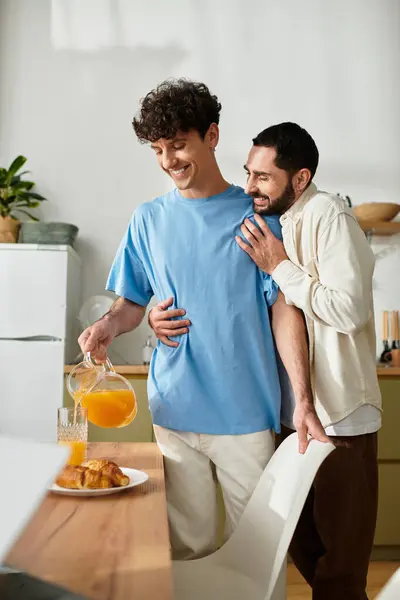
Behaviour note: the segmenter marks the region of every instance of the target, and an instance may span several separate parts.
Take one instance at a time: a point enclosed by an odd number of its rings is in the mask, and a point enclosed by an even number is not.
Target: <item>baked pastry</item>
[[[61,487],[69,489],[104,489],[113,487],[113,483],[111,478],[100,471],[96,471],[83,466],[78,466],[66,465],[56,479],[56,484]]]
[[[128,485],[130,481],[129,477],[123,474],[123,473],[116,463],[113,462],[106,459],[91,459],[84,462],[83,465],[88,468],[101,473],[111,478],[113,485],[117,487],[124,486]]]

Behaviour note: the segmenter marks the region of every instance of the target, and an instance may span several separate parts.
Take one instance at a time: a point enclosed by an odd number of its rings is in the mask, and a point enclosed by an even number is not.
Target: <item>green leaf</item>
[[[15,212],[22,213],[28,216],[31,220],[35,221],[39,221],[40,219],[36,217],[27,211],[23,209],[16,208],[15,211]]]
[[[12,194],[8,196],[7,197],[2,199],[1,202],[5,205],[9,205],[13,203],[17,200],[17,195],[13,194]]]
[[[10,183],[12,179],[12,178],[17,172],[25,163],[27,159],[24,156],[20,155],[13,161],[8,170],[7,179],[8,183]]]
[[[40,201],[47,201],[47,199],[41,195],[37,193],[28,191],[27,194],[29,194],[29,196],[36,199]]]
[[[14,190],[22,190],[24,189],[29,190],[33,188],[35,184],[34,182],[28,181],[20,181],[13,184],[11,182],[10,188],[12,188]]]
[[[43,197],[38,194],[29,191],[17,190],[16,194],[19,199],[22,199],[26,201],[31,203],[32,199],[42,201]]]
[[[29,201],[23,200],[25,201],[17,200],[14,204],[15,207],[21,207],[36,208],[40,206],[40,202],[38,201]]]

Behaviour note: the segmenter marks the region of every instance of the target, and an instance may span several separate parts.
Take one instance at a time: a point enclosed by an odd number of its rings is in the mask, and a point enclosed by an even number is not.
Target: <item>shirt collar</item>
[[[283,224],[289,218],[296,222],[300,219],[301,214],[305,206],[318,191],[316,185],[312,182],[306,189],[303,193],[298,199],[280,218],[280,223]]]

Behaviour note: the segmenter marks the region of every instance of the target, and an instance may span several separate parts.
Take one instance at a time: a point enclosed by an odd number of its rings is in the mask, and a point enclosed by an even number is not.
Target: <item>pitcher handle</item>
[[[111,362],[109,358],[107,357],[104,363],[96,363],[94,359],[91,356],[90,352],[85,353],[85,360],[86,360],[96,367],[100,365],[104,366],[106,371],[115,373],[115,369]]]

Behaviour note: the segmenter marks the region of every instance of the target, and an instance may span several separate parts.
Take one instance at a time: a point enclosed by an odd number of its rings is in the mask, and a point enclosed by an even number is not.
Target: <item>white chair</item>
[[[190,561],[174,561],[173,566],[175,595],[175,600],[279,600],[286,598],[286,554],[303,506],[318,469],[324,460],[334,449],[333,444],[325,444],[312,439],[304,456],[298,453],[298,441],[297,434],[292,434],[280,445],[267,466],[253,494],[234,533],[222,548],[207,557]]]
[[[376,600],[400,600],[400,567],[394,574],[376,598]]]

